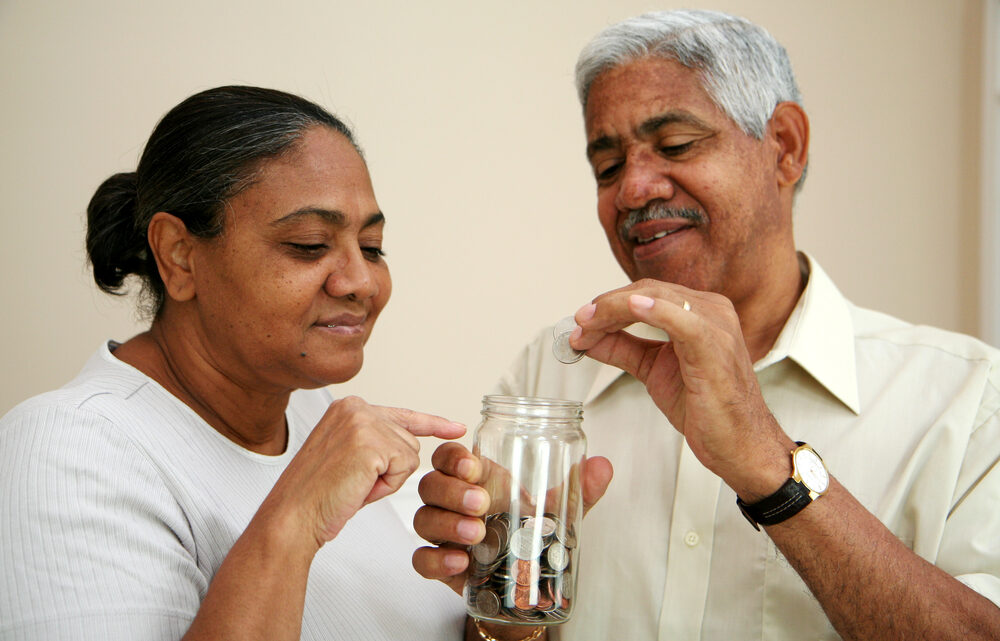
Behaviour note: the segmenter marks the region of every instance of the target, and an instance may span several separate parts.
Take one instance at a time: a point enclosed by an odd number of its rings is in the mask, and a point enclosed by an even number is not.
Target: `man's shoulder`
[[[902,348],[925,349],[940,353],[942,357],[952,357],[965,360],[980,360],[1000,364],[1000,350],[975,337],[958,332],[921,324],[913,324],[886,313],[851,305],[851,309],[856,339],[860,343],[882,343],[894,345]]]

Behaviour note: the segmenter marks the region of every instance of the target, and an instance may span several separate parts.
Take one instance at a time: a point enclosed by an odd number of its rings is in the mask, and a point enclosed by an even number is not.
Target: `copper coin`
[[[530,586],[523,586],[517,585],[514,590],[513,599],[515,607],[522,610],[528,610],[533,609],[534,603],[532,596],[532,590]],[[537,592],[536,590],[535,598],[537,599]]]
[[[535,560],[522,560],[520,559],[516,561],[514,572],[515,582],[521,586],[528,586],[537,583],[540,569],[539,562]]]

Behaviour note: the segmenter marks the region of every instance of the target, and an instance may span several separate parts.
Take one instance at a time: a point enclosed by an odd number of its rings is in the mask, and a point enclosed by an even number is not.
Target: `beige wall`
[[[353,122],[368,157],[380,205],[388,215],[387,245],[395,293],[368,347],[365,371],[335,393],[359,393],[374,402],[411,406],[474,423],[482,395],[535,329],[574,311],[595,294],[624,283],[595,220],[592,182],[584,159],[581,121],[572,86],[572,67],[581,44],[606,24],[657,5],[633,0],[465,2],[204,1],[178,0],[169,3],[0,0],[0,118],[3,133],[0,151],[1,324],[5,362],[0,375],[0,413],[29,395],[63,384],[105,338],[124,339],[139,330],[129,300],[113,300],[91,285],[83,248],[83,211],[95,186],[112,172],[132,169],[154,123],[165,110],[194,91],[229,82],[274,86],[313,98]],[[723,0],[701,5],[742,14],[768,27],[790,51],[813,125],[810,177],[798,204],[797,236],[855,301],[916,321],[976,333],[979,1],[923,0]]]

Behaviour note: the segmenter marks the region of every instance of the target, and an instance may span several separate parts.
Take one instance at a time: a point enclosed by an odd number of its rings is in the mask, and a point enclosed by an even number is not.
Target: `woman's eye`
[[[382,248],[378,247],[362,247],[362,251],[365,255],[367,259],[373,261],[371,262],[376,262],[380,260],[385,257],[385,253]]]

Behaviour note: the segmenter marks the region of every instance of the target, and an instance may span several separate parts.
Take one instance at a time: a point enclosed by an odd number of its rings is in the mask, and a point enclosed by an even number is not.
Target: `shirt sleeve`
[[[11,411],[0,425],[0,641],[179,639],[189,626],[207,589],[208,578],[198,569],[194,545],[183,512],[151,462],[128,437],[127,426],[116,425],[103,416],[73,407],[39,404]]]

